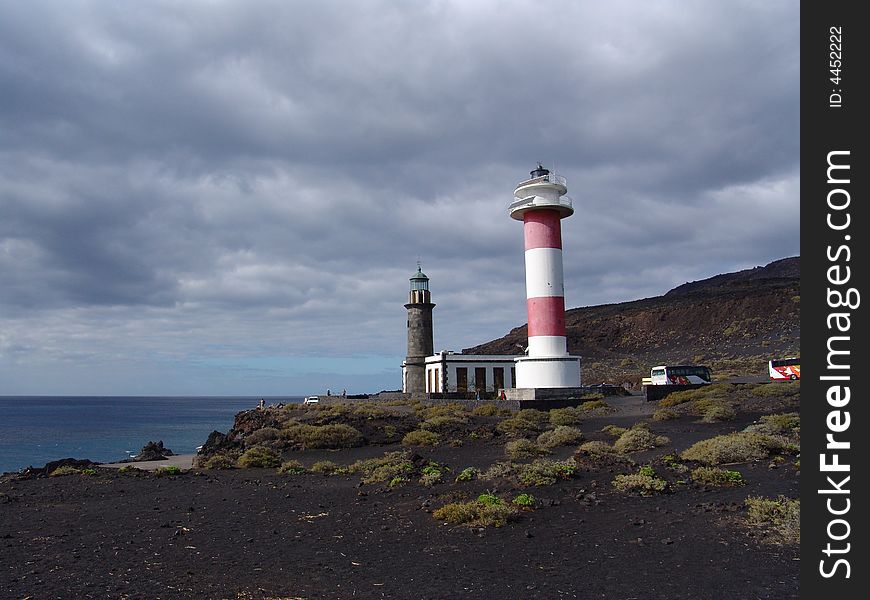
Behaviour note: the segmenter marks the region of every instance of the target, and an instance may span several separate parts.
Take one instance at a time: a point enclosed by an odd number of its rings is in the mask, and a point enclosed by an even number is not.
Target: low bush
[[[567,407],[565,408],[554,409],[549,412],[549,423],[553,426],[572,426],[580,424],[588,412],[578,407]]]
[[[271,450],[261,446],[255,446],[245,451],[236,461],[236,466],[240,468],[275,468],[281,466],[281,459],[279,455]]]
[[[463,405],[454,402],[452,403],[430,405],[421,405],[417,407],[416,411],[420,417],[424,420],[432,419],[433,417],[442,416],[467,417],[468,413]]]
[[[622,492],[638,492],[642,495],[648,495],[665,491],[668,486],[667,482],[656,474],[652,467],[646,466],[640,468],[637,474],[622,474],[615,477],[612,484],[615,489]]]
[[[529,464],[520,465],[516,466],[518,479],[523,485],[530,486],[540,486],[553,485],[560,479],[565,480],[573,478],[576,472],[576,466],[573,462],[538,459]]]
[[[333,462],[328,460],[318,461],[313,464],[310,469],[312,472],[330,475],[334,473],[340,469],[339,465]]]
[[[317,426],[305,430],[303,445],[307,448],[314,448],[335,449],[356,447],[362,445],[363,441],[363,436],[358,430],[351,426],[344,424],[331,424],[327,425]]]
[[[478,500],[470,502],[448,504],[433,512],[433,518],[452,524],[462,524],[472,526],[487,526],[500,527],[516,517],[519,512],[513,506],[507,505],[499,499],[499,503],[483,503]]]
[[[536,501],[533,495],[523,493],[516,496],[511,502],[513,505],[524,508],[528,509],[533,507]]]
[[[539,428],[544,428],[549,424],[550,420],[549,414],[548,412],[535,409],[523,409],[517,412],[516,417],[535,424]]]
[[[549,452],[530,440],[523,438],[508,441],[505,445],[505,454],[508,458],[515,459],[533,458]]]
[[[205,469],[230,469],[235,468],[237,457],[222,453],[218,453],[206,458],[202,459],[202,457],[198,458],[198,466]]]
[[[609,435],[618,438],[629,429],[623,427],[619,427],[615,425],[610,424],[602,427],[600,431]]]
[[[708,423],[731,420],[736,417],[737,412],[728,401],[720,398],[703,398],[692,402],[692,410],[694,414],[702,417],[702,421]]]
[[[765,527],[772,535],[772,541],[789,544],[800,544],[800,499],[793,500],[780,496],[777,500],[760,497],[751,497],[746,499],[746,505],[748,510],[747,523],[752,526]]]
[[[545,432],[539,435],[537,439],[538,446],[548,449],[552,449],[561,446],[579,444],[583,438],[583,434],[580,429],[573,427],[560,425],[553,430]]]
[[[594,412],[598,414],[605,414],[616,411],[602,398],[604,397],[599,394],[595,395],[585,395],[584,398],[597,396],[597,399],[588,400],[582,403],[579,408],[587,413]]]
[[[81,474],[82,470],[78,468],[66,465],[55,468],[50,474],[49,472],[49,477],[57,477],[61,476],[77,474]]]
[[[419,481],[424,486],[429,487],[435,484],[442,482],[443,478],[443,474],[446,469],[445,467],[436,463],[430,463],[421,469],[421,475]]]
[[[118,472],[122,474],[130,474],[143,473],[144,471],[132,465],[126,465],[121,467]]]
[[[597,455],[612,454],[616,453],[615,449],[610,445],[602,441],[596,440],[583,443],[577,450],[581,452],[592,455]]]
[[[478,503],[488,506],[499,506],[504,504],[503,500],[496,495],[490,492],[486,492],[479,495],[477,499]]]
[[[713,384],[697,388],[673,392],[658,402],[660,407],[671,407],[688,402],[714,398],[725,398],[733,392],[734,388],[733,384]]]
[[[407,452],[390,452],[381,457],[362,460],[357,461],[347,467],[347,473],[361,474],[361,483],[368,484],[390,481],[397,476],[406,476],[414,471],[414,466]]]
[[[500,407],[494,404],[487,403],[476,407],[471,411],[474,416],[509,416],[513,413],[508,407]]]
[[[616,451],[625,454],[655,448],[669,443],[670,439],[664,436],[659,436],[652,433],[644,426],[635,426],[626,431],[614,442],[613,446]]]
[[[541,428],[537,423],[517,415],[503,420],[497,424],[496,429],[501,433],[511,437],[525,437],[538,434]]]
[[[788,413],[781,413],[762,416],[757,424],[756,422],[743,430],[747,432],[753,432],[772,435],[790,435],[799,433],[800,427],[800,417],[799,413],[793,412]]]
[[[662,461],[668,469],[676,473],[680,474],[685,473],[689,470],[687,466],[682,463],[679,456],[672,454],[662,457]]]
[[[747,462],[767,458],[771,453],[793,449],[787,439],[781,437],[750,432],[735,432],[697,442],[679,455],[682,459],[700,462],[710,465]]]
[[[661,408],[654,411],[652,415],[652,420],[657,422],[671,420],[676,419],[680,417],[679,413],[674,410],[670,408]]]
[[[745,480],[739,471],[729,470],[713,467],[699,467],[691,471],[691,478],[693,482],[702,485],[719,487],[726,486],[736,486],[745,484]]]
[[[254,431],[244,438],[245,446],[250,447],[279,439],[281,433],[278,429],[270,427],[265,427]]]
[[[455,482],[464,482],[471,481],[477,478],[479,474],[479,471],[473,467],[467,467],[460,472],[455,479]]]
[[[159,477],[168,476],[176,476],[181,474],[181,469],[173,464],[168,466],[160,467],[155,470],[155,475]]]
[[[451,415],[438,415],[424,421],[420,424],[420,428],[424,430],[433,431],[437,433],[446,433],[462,429],[469,423],[467,418]]]
[[[306,470],[302,464],[297,460],[289,460],[282,463],[278,469],[278,472],[282,474],[295,475],[302,474],[306,472]]]
[[[513,476],[516,472],[514,463],[501,461],[493,464],[484,472],[480,474],[479,478],[486,480],[493,480],[507,478]]]
[[[435,432],[424,430],[415,430],[406,434],[402,439],[402,445],[407,446],[436,446],[440,441],[440,436]]]

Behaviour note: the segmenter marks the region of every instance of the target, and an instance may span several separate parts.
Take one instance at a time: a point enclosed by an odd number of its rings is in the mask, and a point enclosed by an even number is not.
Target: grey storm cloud
[[[302,392],[341,377],[340,356],[371,366],[371,376],[356,374],[343,385],[398,386],[405,327],[403,301],[418,256],[430,277],[436,308],[436,346],[457,349],[495,338],[525,321],[521,227],[505,214],[513,188],[539,160],[566,176],[577,213],[563,222],[567,303],[575,307],[660,294],[681,283],[799,253],[799,9],[793,2],[722,2],[690,2],[188,2],[2,2],[0,11],[0,393],[43,391],[46,373],[66,373],[73,388],[123,393],[125,384],[166,394],[176,390],[206,393]],[[87,373],[101,373],[109,363],[115,373],[103,387],[89,387]]]

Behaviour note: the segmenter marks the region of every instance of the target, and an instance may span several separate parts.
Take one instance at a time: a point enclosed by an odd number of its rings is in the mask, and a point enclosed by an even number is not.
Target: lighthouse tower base
[[[572,356],[550,357],[535,357],[528,356],[516,358],[516,388],[568,388],[579,387],[581,383],[580,368],[581,361],[579,357]]]

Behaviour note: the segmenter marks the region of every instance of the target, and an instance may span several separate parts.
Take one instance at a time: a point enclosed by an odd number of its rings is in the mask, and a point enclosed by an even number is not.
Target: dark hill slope
[[[571,309],[566,312],[568,347],[571,354],[584,358],[584,383],[607,380],[638,382],[654,364],[693,362],[710,364],[719,376],[765,375],[765,362],[772,356],[795,355],[799,353],[800,325],[800,273],[799,256],[773,262],[765,266],[717,276],[679,286],[662,296],[623,303]],[[525,325],[511,330],[505,337],[462,351],[475,354],[518,354],[517,343],[526,345],[527,329]]]

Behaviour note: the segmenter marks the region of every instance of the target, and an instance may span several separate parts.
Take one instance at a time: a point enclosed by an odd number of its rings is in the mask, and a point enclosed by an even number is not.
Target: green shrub
[[[736,486],[745,484],[745,480],[739,471],[729,470],[713,467],[699,467],[691,471],[691,478],[693,482],[701,485],[722,487],[720,486]]]
[[[504,504],[503,500],[496,495],[489,492],[487,492],[479,495],[477,499],[477,503],[487,506],[499,506]]]
[[[202,460],[198,459],[199,466],[205,469],[230,469],[235,468],[237,458],[223,453],[218,453]]]
[[[652,417],[651,417],[653,421],[664,421],[676,419],[680,416],[677,412],[669,408],[660,408],[653,412]]]
[[[737,413],[730,403],[725,400],[718,398],[703,398],[692,402],[692,408],[694,413],[702,417],[702,421],[707,423],[714,422],[731,420],[735,418]]]
[[[734,390],[733,384],[713,384],[697,388],[669,393],[671,394],[659,401],[659,407],[671,407],[688,402],[714,398],[724,398],[730,395]]]
[[[496,429],[503,434],[513,437],[525,437],[538,434],[541,428],[538,424],[524,417],[517,415],[516,416],[505,419],[497,424]]]
[[[302,474],[306,472],[306,470],[302,464],[297,460],[289,460],[282,463],[278,469],[278,472],[282,474],[295,475]]]
[[[489,526],[500,527],[517,516],[517,508],[503,504],[483,504],[477,501],[472,502],[448,504],[433,512],[433,518],[453,524],[464,524],[472,526]]]
[[[404,485],[410,481],[408,478],[403,475],[397,475],[391,479],[388,485],[390,489]]]
[[[81,469],[67,465],[63,465],[53,470],[49,475],[49,477],[56,477],[75,474],[81,474]]]
[[[140,473],[145,472],[140,469],[132,465],[126,465],[121,467],[118,472],[122,474],[129,474]]]
[[[781,496],[776,500],[759,497],[751,497],[746,499],[746,505],[748,509],[747,523],[752,526],[759,526],[767,528],[771,533],[775,541],[790,544],[800,544],[800,499],[792,500]]]
[[[551,449],[561,446],[577,444],[583,439],[583,434],[581,430],[573,427],[560,425],[553,430],[545,432],[539,435],[537,439],[537,444],[544,448]]]
[[[270,427],[265,427],[254,431],[244,438],[245,446],[250,447],[271,441],[276,440],[280,437],[280,432],[278,429]]]
[[[236,466],[240,468],[275,468],[281,466],[281,458],[273,451],[267,448],[260,446],[255,446],[245,451],[236,461]]]
[[[586,415],[586,411],[577,407],[565,407],[567,408],[552,409],[549,414],[549,421],[551,426],[572,426],[580,424]]]
[[[480,416],[508,416],[512,414],[512,411],[506,407],[500,407],[494,404],[484,404],[476,407],[471,411],[473,415]]]
[[[532,458],[543,454],[547,454],[548,451],[538,446],[536,443],[524,438],[508,441],[505,445],[505,453],[507,457],[514,459]]]
[[[550,420],[548,412],[535,409],[523,409],[517,412],[516,417],[535,424],[539,428],[543,428],[547,426]]]
[[[444,467],[435,463],[431,463],[421,469],[421,476],[419,482],[424,486],[429,487],[442,481]]]
[[[531,494],[523,493],[516,496],[512,501],[513,505],[525,508],[532,508],[535,504],[535,499]]]
[[[753,432],[772,435],[790,435],[799,433],[800,427],[800,415],[794,411],[789,413],[781,413],[762,416],[757,423],[751,425],[743,430],[747,432]]]
[[[700,441],[691,446],[680,454],[682,459],[700,462],[710,465],[747,462],[768,457],[773,452],[792,449],[787,440],[781,437],[749,432],[736,432]]]
[[[615,477],[612,484],[615,489],[622,492],[631,492],[636,491],[643,495],[650,495],[654,493],[662,492],[667,489],[667,482],[659,477],[651,467],[642,467],[637,474],[622,474]]]
[[[586,442],[580,445],[579,450],[590,455],[598,455],[613,454],[616,452],[612,446],[602,441],[595,440],[593,441]]]
[[[616,451],[623,454],[650,449],[670,443],[669,437],[653,435],[645,426],[635,426],[626,431],[614,442],[613,446]]]
[[[455,479],[455,482],[464,482],[471,481],[477,478],[478,474],[479,474],[478,470],[473,467],[467,467],[460,472]]]
[[[357,417],[367,419],[382,419],[391,417],[394,413],[393,412],[374,402],[360,402],[352,404],[352,414]]]
[[[361,483],[368,484],[390,481],[397,476],[406,476],[413,472],[414,466],[407,452],[390,452],[381,457],[362,460],[357,461],[347,467],[347,473],[361,474]]]
[[[629,429],[623,427],[619,427],[615,425],[610,424],[602,427],[600,431],[609,435],[618,438]]]
[[[523,485],[530,486],[542,486],[555,484],[560,479],[566,480],[573,478],[576,472],[576,465],[571,462],[565,461],[557,461],[542,459],[538,459],[529,464],[519,465],[516,468],[518,472],[518,479]]]
[[[417,411],[418,415],[424,420],[432,419],[433,417],[444,416],[467,417],[468,413],[463,405],[454,402],[452,403],[429,405],[420,405]]]
[[[90,468],[86,468],[81,470],[81,474],[85,476],[95,476],[97,473],[96,469]]]
[[[168,466],[160,467],[156,469],[155,473],[158,477],[167,476],[176,476],[181,474],[181,469],[173,464]]]
[[[358,430],[351,426],[344,424],[327,424],[329,425],[316,426],[305,430],[304,439],[304,446],[307,448],[314,448],[335,449],[356,447],[362,445],[363,441],[363,436]]]
[[[406,434],[403,438],[401,444],[407,446],[436,446],[440,441],[440,436],[435,432],[424,430],[415,430]]]
[[[420,428],[424,430],[433,431],[437,433],[445,433],[464,428],[468,423],[468,419],[452,415],[438,415],[424,421],[420,424]]]
[[[600,413],[607,413],[615,410],[604,400],[602,395],[598,394],[587,394],[582,397],[585,398],[593,398],[582,403],[579,407],[582,410],[588,413],[594,411]]]
[[[497,462],[492,465],[484,472],[480,474],[480,478],[486,480],[492,480],[505,478],[513,476],[516,472],[515,465],[510,462]]]
[[[339,470],[339,465],[333,462],[328,460],[318,461],[313,464],[310,469],[312,472],[330,475],[334,473]]]
[[[688,471],[688,467],[681,462],[679,456],[670,454],[663,457],[662,460],[668,469],[680,474],[684,473]]]

